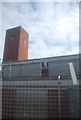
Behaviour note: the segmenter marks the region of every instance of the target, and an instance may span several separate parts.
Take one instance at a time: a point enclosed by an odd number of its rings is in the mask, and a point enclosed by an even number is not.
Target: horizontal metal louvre
[[[79,59],[74,61],[73,60],[73,64],[75,71],[76,75],[79,79]]]
[[[23,117],[30,118],[41,118],[39,117],[43,118],[47,117],[48,103],[47,94],[47,90],[40,90],[36,89],[35,91],[35,89],[31,90],[32,89],[27,89],[21,90],[23,89],[17,89],[16,92],[16,117],[21,117],[25,118]],[[23,114],[26,113],[25,115]]]
[[[14,61],[11,65],[11,63],[7,65],[6,63],[2,68],[3,68],[3,78],[28,78],[41,77],[45,77],[45,75],[43,75],[43,71],[42,73],[43,69],[42,64],[40,64],[44,61],[35,62],[31,61],[30,62],[26,61],[25,63],[20,63],[18,62],[14,63]],[[61,79],[71,79],[71,76],[69,67],[69,63],[71,63],[72,61],[74,68],[77,78],[79,78],[79,60],[77,59],[73,59],[71,60],[62,60],[52,61],[48,61],[48,72],[47,76],[49,77],[53,77],[56,81],[57,80],[59,75],[61,76]]]
[[[10,77],[20,77],[20,73],[21,69],[20,70],[20,65],[14,65],[12,66],[11,67],[11,72]]]
[[[27,77],[40,76],[40,64],[38,63],[29,63],[31,64],[27,64],[23,65],[25,64],[21,65],[21,76],[23,77]]]
[[[56,76],[54,75],[58,76],[61,75],[59,76],[64,75],[70,75],[70,73],[69,66],[67,62],[63,63],[65,62],[61,62],[57,61],[59,62],[49,62],[49,75],[52,76]]]
[[[72,62],[73,64],[76,75],[77,76],[79,76],[79,60],[74,60],[68,61],[70,60],[66,61],[68,60],[64,61],[59,61],[53,62],[49,62],[49,76],[59,76],[60,74],[61,78],[65,79],[69,78],[67,79],[71,79],[70,71],[69,67],[69,63]]]
[[[26,64],[12,65],[4,66],[3,69],[3,78],[7,78],[6,77],[10,78],[13,77],[11,78],[24,77],[34,77],[32,76],[36,77],[34,76],[40,76],[40,64],[38,63],[33,63],[35,64],[31,63],[30,64]]]
[[[6,87],[10,86],[9,87],[15,86],[13,87],[18,86],[22,86],[20,87],[24,86],[22,87],[32,86],[30,87],[35,86],[42,86],[43,87],[44,86],[49,87],[47,86],[51,87],[54,86],[54,87],[59,85],[57,79],[56,81],[48,80],[47,81],[43,80],[42,81],[40,80],[41,81],[35,80],[37,81],[19,81],[21,82],[17,81],[3,81],[3,86],[8,86]],[[66,81],[68,80],[61,80],[60,85],[61,86],[68,86],[72,85],[72,81],[70,80]]]
[[[10,70],[10,66],[5,66],[2,68],[2,72],[3,78],[9,77]]]

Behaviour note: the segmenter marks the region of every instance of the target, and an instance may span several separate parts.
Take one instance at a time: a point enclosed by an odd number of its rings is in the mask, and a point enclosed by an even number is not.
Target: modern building
[[[80,64],[79,58],[79,54],[75,54],[77,55],[73,55],[54,57],[44,58],[38,59],[22,60],[18,61],[18,60],[7,61],[5,57],[5,62],[3,59],[2,70],[2,80],[3,78],[2,87],[2,118],[9,119],[7,118],[14,119],[20,118],[23,119],[21,120],[30,118],[34,119],[35,118],[39,119],[44,118],[48,119],[53,118],[79,118],[80,116],[79,112],[80,108],[79,97],[79,78],[80,74],[79,69],[80,71],[79,62]]]
[[[60,117],[65,118],[73,117],[74,118],[78,118],[79,116],[79,91],[78,87],[79,77],[79,55],[73,55],[69,56],[65,56],[48,58],[19,61],[20,62],[15,61],[11,63],[12,62],[3,63],[3,70],[2,68],[3,74],[3,91],[2,98],[3,102],[2,107],[3,119],[4,117],[11,118],[54,118],[52,117],[56,118]],[[71,72],[74,70],[74,73]],[[73,76],[71,75],[74,74]],[[75,76],[76,74],[76,78]]]

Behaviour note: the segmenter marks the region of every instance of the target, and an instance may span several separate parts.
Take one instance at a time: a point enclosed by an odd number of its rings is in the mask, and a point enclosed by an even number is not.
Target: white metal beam
[[[78,83],[76,75],[74,68],[73,63],[69,63],[70,72],[73,84],[73,85],[77,85]]]

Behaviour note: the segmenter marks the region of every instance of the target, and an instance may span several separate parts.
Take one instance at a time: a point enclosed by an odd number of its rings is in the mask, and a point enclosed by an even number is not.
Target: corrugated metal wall
[[[57,78],[60,74],[61,78],[61,79],[65,79],[63,78],[68,79],[66,78],[71,79],[70,74],[69,66],[67,61],[58,61],[56,62],[49,62],[49,75],[52,76],[57,76]]]
[[[38,76],[39,78],[40,74],[40,63],[33,63],[35,64],[31,63],[29,64],[21,64],[13,65],[11,64],[3,67],[3,79],[10,78],[20,78],[23,77],[21,78],[27,77],[31,77],[29,78]]]
[[[21,77],[33,77],[40,76],[40,63],[31,63],[29,64],[25,64],[21,65]]]
[[[68,61],[70,60],[66,61],[68,60],[64,61],[56,61],[52,62],[54,61],[50,62],[49,63],[49,76],[54,76],[55,79],[57,79],[60,74],[62,80],[67,79],[71,79],[70,71],[69,66],[69,62],[72,62],[73,63],[76,74],[77,78],[79,78],[79,60],[78,59],[76,60]]]
[[[74,69],[76,73],[77,79],[79,79],[79,60],[74,60],[72,61],[56,61],[52,62],[54,61],[49,61],[48,63],[48,67],[46,68],[42,67],[42,64],[39,62],[32,63],[30,62],[31,63],[16,64],[11,63],[8,65],[6,65],[2,67],[3,69],[3,78],[12,78],[10,77],[15,78],[22,78],[31,77],[29,78],[36,77],[53,77],[53,79],[57,80],[59,75],[60,75],[62,80],[71,79],[70,69],[69,66],[69,62],[72,62],[74,67]]]
[[[54,87],[55,88],[44,88],[43,86],[42,90],[40,86],[37,88],[31,87],[26,88],[22,87],[22,88],[17,87],[16,89],[14,88],[3,88],[2,105],[2,113],[3,118],[12,118],[10,119],[17,118],[36,118],[78,118],[79,116],[79,100],[78,95],[80,94],[76,91],[75,87],[71,87],[71,89],[67,87],[62,87],[59,89]]]
[[[44,90],[40,89],[17,89],[16,92],[16,118],[34,118],[32,119],[37,118],[47,118],[48,116],[48,104],[47,100],[48,102],[47,95],[47,90],[43,89]]]
[[[9,78],[10,69],[10,65],[8,66],[6,66],[2,67],[2,75],[4,81],[5,78]]]

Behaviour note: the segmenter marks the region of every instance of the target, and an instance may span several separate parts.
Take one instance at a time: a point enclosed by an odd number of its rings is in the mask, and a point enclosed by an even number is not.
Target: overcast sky
[[[0,31],[3,30],[0,33],[0,58],[2,58],[3,54],[4,45],[6,29],[7,29],[19,26],[21,25],[29,34],[29,58],[36,58],[47,57],[64,55],[75,54],[79,52],[79,5],[78,0],[74,0],[74,2],[49,2],[49,0],[48,1],[48,2],[6,2],[0,3],[0,12],[2,6],[2,17],[0,13],[0,18],[3,18],[1,19],[0,20]],[[7,0],[2,0],[5,1],[9,1]],[[27,0],[22,0],[24,1],[26,1]],[[39,1],[41,0],[36,0]],[[68,0],[70,1],[72,0]]]

